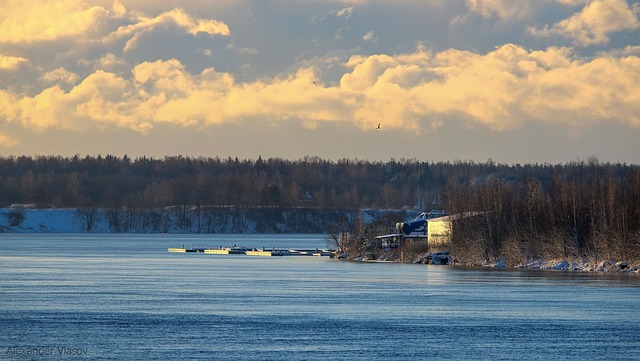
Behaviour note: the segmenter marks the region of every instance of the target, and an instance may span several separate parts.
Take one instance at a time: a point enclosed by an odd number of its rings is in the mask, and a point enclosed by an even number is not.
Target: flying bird
[[[380,130],[381,129],[381,125],[379,122],[376,129]]]

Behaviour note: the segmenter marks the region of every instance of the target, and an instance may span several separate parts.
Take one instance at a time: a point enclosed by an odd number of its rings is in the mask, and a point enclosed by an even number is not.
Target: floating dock
[[[315,256],[319,257],[324,256],[330,256],[335,253],[335,250],[315,249],[269,249],[264,247],[260,249],[256,248],[247,248],[233,246],[235,247],[203,248],[168,248],[168,252],[183,253],[200,253],[216,255],[234,255],[263,256]]]
[[[231,254],[229,250],[227,249],[207,249],[203,252],[206,254],[217,254],[222,255],[227,254]]]
[[[168,248],[168,252],[187,253],[194,253],[198,252],[201,253],[205,252],[206,248]]]
[[[231,254],[246,254],[246,252],[250,250],[249,248],[239,247],[236,246],[232,247],[222,247],[222,246],[217,249],[205,249],[203,253],[210,254],[226,255]]]
[[[278,250],[268,250],[270,251],[264,250],[252,250],[246,252],[246,255],[253,256],[283,256],[285,252]]]

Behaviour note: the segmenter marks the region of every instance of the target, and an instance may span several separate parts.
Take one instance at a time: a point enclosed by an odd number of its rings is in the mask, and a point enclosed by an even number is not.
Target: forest
[[[456,227],[451,247],[455,254],[471,263],[480,263],[504,257],[514,263],[528,259],[558,257],[583,257],[621,259],[640,259],[640,165],[602,163],[595,157],[564,164],[499,164],[492,161],[481,163],[471,161],[429,162],[406,159],[383,162],[346,159],[331,161],[309,156],[294,161],[277,158],[238,159],[234,158],[169,156],[159,159],[144,157],[132,159],[127,156],[76,156],[72,157],[50,156],[16,156],[0,157],[0,208],[23,203],[37,208],[126,209],[142,209],[234,207],[273,211],[297,208],[351,212],[362,209],[409,210],[421,204],[425,210],[436,208],[453,213],[483,211],[482,216],[462,220]],[[353,217],[334,217],[343,224],[326,225],[335,228],[355,227]]]

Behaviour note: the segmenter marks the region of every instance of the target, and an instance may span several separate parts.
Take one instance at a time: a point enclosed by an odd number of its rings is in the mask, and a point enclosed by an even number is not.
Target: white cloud
[[[624,0],[594,0],[583,8],[582,10],[569,18],[561,21],[551,26],[546,25],[542,30],[531,26],[528,30],[531,35],[543,37],[557,35],[572,39],[575,45],[580,46],[584,46],[604,44],[608,42],[610,34],[627,30],[635,30],[640,29],[640,23],[633,8]]]
[[[341,17],[347,18],[347,19],[351,17],[353,13],[354,8],[352,5],[351,7],[347,7],[340,10],[336,12],[336,16]]]
[[[465,0],[466,5],[469,10],[469,12],[478,14],[484,17],[489,18],[495,16],[502,20],[525,17],[529,15],[530,0]]]
[[[361,38],[365,41],[368,42],[376,42],[377,40],[377,39],[373,30],[372,30],[368,32]]]

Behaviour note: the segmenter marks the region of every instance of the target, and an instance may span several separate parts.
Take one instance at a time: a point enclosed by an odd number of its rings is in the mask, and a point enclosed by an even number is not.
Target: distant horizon
[[[134,161],[141,159],[163,160],[168,158],[181,157],[197,160],[198,159],[219,159],[223,161],[230,159],[237,160],[243,162],[256,162],[259,158],[265,161],[272,160],[281,160],[291,162],[303,162],[308,159],[310,160],[317,159],[328,162],[337,163],[342,161],[376,163],[404,162],[432,163],[430,164],[446,163],[492,164],[505,166],[528,165],[535,165],[539,166],[550,165],[572,165],[576,163],[587,163],[594,161],[599,164],[638,166],[640,163],[634,163],[615,161],[608,161],[602,160],[593,155],[564,162],[553,163],[548,162],[509,163],[496,161],[492,158],[482,161],[467,159],[435,160],[411,158],[390,158],[386,160],[374,160],[346,157],[335,159],[324,158],[319,156],[307,155],[298,158],[270,157],[266,157],[259,155],[253,157],[249,157],[210,155],[197,155],[169,154],[157,156],[143,155],[117,154],[112,153],[98,154],[78,154],[71,155],[51,154],[12,154],[4,155],[0,154],[0,158],[11,158],[28,157],[34,159],[41,157],[60,157],[64,159],[71,159],[77,156],[80,159],[87,157],[94,158],[111,156],[121,160],[126,157]]]

